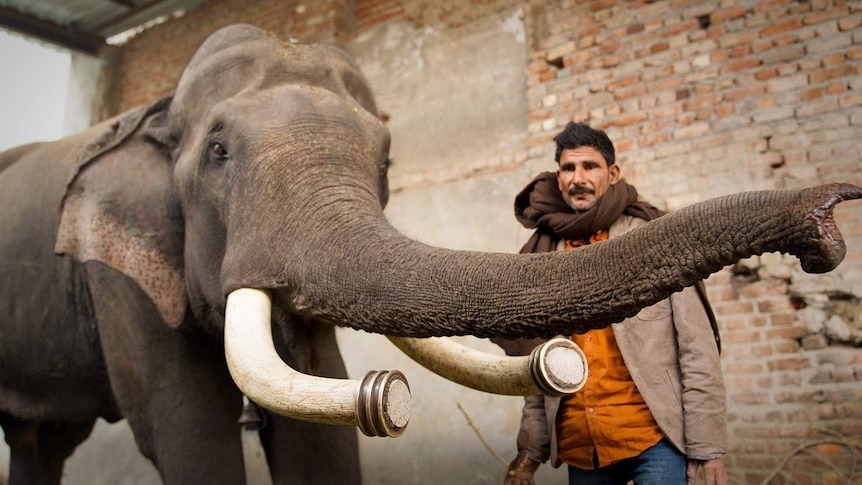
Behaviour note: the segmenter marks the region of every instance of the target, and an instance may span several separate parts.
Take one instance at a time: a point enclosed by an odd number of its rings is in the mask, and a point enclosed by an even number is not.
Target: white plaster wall
[[[70,134],[82,131],[91,125],[93,118],[93,113],[100,73],[103,63],[100,59],[82,53],[70,52],[71,60],[68,79],[65,115],[64,120],[64,134]]]
[[[0,151],[25,143],[57,139],[63,136],[66,93],[70,59],[69,52],[34,41],[19,34],[0,28],[0,62],[3,68],[0,78]]]
[[[392,175],[425,174],[470,166],[523,149],[527,135],[526,128],[527,109],[525,95],[526,45],[518,10],[487,21],[481,25],[454,30],[438,31],[430,28],[418,29],[406,23],[389,22],[373,27],[348,46],[374,90],[379,109],[391,115],[389,126],[393,136],[391,154],[395,164]]]

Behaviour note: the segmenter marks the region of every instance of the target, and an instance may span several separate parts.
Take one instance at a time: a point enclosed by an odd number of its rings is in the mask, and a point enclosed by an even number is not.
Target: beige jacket
[[[612,326],[618,345],[631,376],[662,431],[672,444],[689,458],[703,460],[716,458],[727,451],[726,408],[725,391],[716,343],[712,329],[696,290],[690,287],[640,312],[635,316]],[[550,461],[553,467],[562,465],[557,453],[556,418],[561,399],[542,396],[530,396],[525,398],[517,450],[538,462]],[[609,239],[617,236],[647,223],[643,220],[624,215],[609,229]]]

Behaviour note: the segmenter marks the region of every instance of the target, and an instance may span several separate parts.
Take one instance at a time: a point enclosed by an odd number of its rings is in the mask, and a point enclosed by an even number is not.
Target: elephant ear
[[[70,174],[62,203],[55,253],[68,255],[81,262],[96,261],[106,264],[133,279],[149,297],[166,323],[172,327],[178,327],[184,319],[187,303],[183,271],[183,221],[179,205],[172,186],[171,140],[167,133],[165,118],[171,98],[165,98],[157,103],[132,111],[106,123],[97,137],[84,148]]]

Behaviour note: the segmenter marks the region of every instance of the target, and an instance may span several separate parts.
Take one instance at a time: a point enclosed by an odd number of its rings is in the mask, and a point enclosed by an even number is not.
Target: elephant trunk
[[[816,273],[833,269],[844,257],[845,247],[831,214],[839,201],[862,197],[860,187],[836,184],[798,191],[769,191],[738,194],[701,203],[664,216],[622,236],[575,251],[520,255],[456,251],[430,247],[405,237],[392,228],[375,205],[360,199],[321,207],[323,220],[338,221],[331,226],[317,226],[310,240],[289,240],[287,253],[272,252],[252,260],[271,272],[249,271],[235,274],[229,264],[223,271],[229,292],[225,323],[225,348],[231,374],[242,391],[261,406],[296,419],[335,424],[355,424],[368,435],[398,436],[409,419],[409,388],[400,373],[371,372],[363,382],[299,375],[280,360],[271,341],[269,290],[248,289],[243,286],[274,289],[291,312],[326,322],[399,337],[423,337],[470,334],[485,337],[503,337],[567,335],[615,323],[742,258],[775,250],[799,256],[804,270]],[[586,366],[576,368],[580,353],[545,347],[528,358],[499,360],[447,343],[393,337],[395,344],[428,368],[452,380],[485,391],[505,394],[570,393],[579,389]],[[550,369],[550,385],[539,381],[535,368]],[[544,363],[535,366],[535,355],[544,355]]]
[[[516,337],[565,335],[600,328],[628,317],[738,260],[767,252],[788,252],[800,258],[804,271],[821,272],[834,268],[843,258],[845,247],[831,214],[839,201],[862,197],[862,188],[846,184],[833,184],[797,191],[769,191],[742,193],[702,202],[664,216],[613,240],[574,251],[519,255],[456,251],[430,247],[400,235],[378,214],[362,211],[350,212],[353,226],[345,220],[328,238],[334,243],[321,247],[321,251],[305,250],[303,262],[295,261],[292,267],[305,269],[284,284],[296,312],[325,321],[376,333],[413,337],[460,335]]]

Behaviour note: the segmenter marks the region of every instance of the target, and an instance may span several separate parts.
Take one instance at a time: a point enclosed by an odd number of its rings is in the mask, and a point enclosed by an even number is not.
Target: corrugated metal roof
[[[42,39],[63,46],[95,55],[107,39],[147,23],[160,17],[204,3],[209,0],[0,0],[0,26]]]

